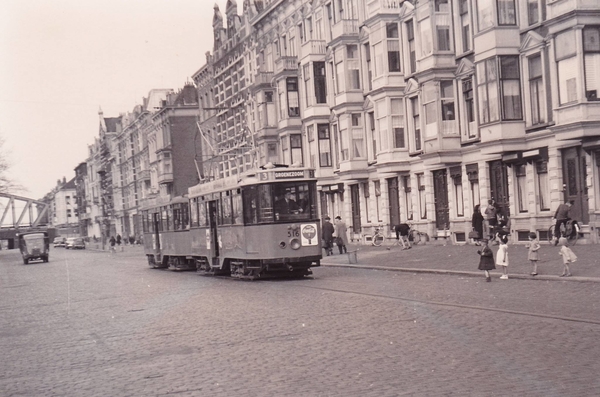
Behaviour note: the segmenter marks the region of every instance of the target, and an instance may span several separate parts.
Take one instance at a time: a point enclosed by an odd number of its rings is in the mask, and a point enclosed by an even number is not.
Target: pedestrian
[[[330,221],[331,218],[329,216],[325,216],[323,223],[322,228],[323,247],[326,251],[327,256],[333,255],[333,235],[335,231],[333,225]]]
[[[495,205],[495,200],[488,200],[488,205],[484,213],[484,221],[485,219],[484,227],[484,231],[486,235],[485,238],[492,239],[494,235],[494,228],[497,222],[497,209]]]
[[[528,259],[532,266],[532,270],[531,275],[536,277],[537,273],[537,263],[539,259],[539,254],[538,252],[541,247],[536,233],[530,231],[529,236],[529,243],[525,246],[529,249],[528,254]]]
[[[335,221],[335,228],[334,232],[336,237],[336,243],[338,247],[340,254],[347,253],[347,246],[348,242],[347,233],[347,228],[346,224],[342,220],[340,216],[336,216]]]
[[[113,236],[111,236],[109,240],[109,244],[110,246],[109,251],[112,253],[116,253],[115,247],[116,241],[115,237]]]
[[[554,236],[553,235],[554,241],[554,245],[556,246],[560,237],[562,236],[561,229],[562,224],[566,229],[567,222],[570,218],[570,211],[574,201],[572,200],[565,203],[559,205],[555,213],[554,217],[555,221]]]
[[[116,239],[116,243],[120,251],[124,250],[123,249],[121,246],[122,239],[120,235],[121,234],[117,234]]]
[[[503,274],[499,279],[508,279],[508,270],[507,270],[509,262],[508,255],[508,235],[502,235],[499,239],[499,247],[496,258],[496,265],[501,266]]]
[[[394,229],[396,234],[396,238],[403,248],[401,249],[406,250],[412,248],[409,240],[410,226],[410,225],[406,223],[402,223],[400,224],[395,226]],[[390,249],[389,247],[388,250]]]
[[[569,264],[573,263],[577,260],[577,256],[574,253],[568,246],[568,240],[564,237],[559,237],[558,244],[562,245],[558,255],[562,255],[564,268],[561,277],[570,277],[571,275]]]
[[[478,204],[474,207],[474,211],[472,217],[472,232],[472,236],[473,241],[476,245],[480,245],[480,242],[483,237],[483,229],[484,219],[480,209],[480,205]]]
[[[491,282],[491,277],[489,271],[495,269],[494,259],[492,250],[488,247],[488,239],[483,238],[481,242],[482,244],[482,249],[476,252],[480,255],[480,259],[478,269],[480,270],[484,270],[487,282]]]

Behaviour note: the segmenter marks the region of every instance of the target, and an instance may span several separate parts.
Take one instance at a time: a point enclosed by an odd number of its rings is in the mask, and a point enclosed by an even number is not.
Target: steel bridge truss
[[[44,202],[0,192],[0,197],[7,198],[8,200],[2,213],[2,217],[0,219],[0,227],[10,227],[17,228],[25,226],[33,228],[39,226],[40,222],[46,214],[49,206]],[[9,213],[12,217],[12,223],[8,225],[4,224],[8,221],[8,217]],[[28,214],[28,223],[24,222],[25,214]]]

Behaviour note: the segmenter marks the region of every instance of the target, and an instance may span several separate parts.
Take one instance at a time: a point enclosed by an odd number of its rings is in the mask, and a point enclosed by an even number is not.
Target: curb
[[[469,276],[470,277],[482,277],[483,273],[482,271],[477,272],[471,271],[461,271],[441,269],[430,269],[404,268],[380,266],[364,265],[325,263],[321,262],[321,266],[363,269],[393,271],[401,272],[420,273]],[[567,278],[553,275],[538,275],[534,277],[530,275],[520,274],[509,274],[510,279],[540,280],[553,281],[567,281],[590,282],[600,283],[600,278],[594,277],[580,277],[576,276],[568,277]],[[499,278],[500,275],[492,274],[492,278]]]

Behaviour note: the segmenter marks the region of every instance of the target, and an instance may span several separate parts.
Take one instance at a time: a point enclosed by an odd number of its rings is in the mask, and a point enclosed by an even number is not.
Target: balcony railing
[[[158,184],[167,183],[173,182],[173,173],[171,172],[166,172],[158,175]]]
[[[358,25],[359,27],[358,20],[352,19],[342,19],[335,24],[332,28],[332,40],[343,36],[347,36],[358,35],[359,30]]]
[[[141,170],[138,174],[138,179],[141,180],[149,180],[150,178],[150,171],[146,169],[147,170]]]
[[[371,0],[367,2],[367,14],[369,18],[377,14],[391,13],[398,14],[400,9],[402,6],[403,0]]]
[[[272,72],[266,72],[260,71],[258,72],[257,72],[254,78],[254,82],[253,85],[258,86],[256,85],[266,84],[270,84],[273,78],[274,73]]]
[[[323,40],[308,40],[303,44],[301,49],[302,53],[302,57],[310,55],[324,55],[326,51],[326,42]]]
[[[275,65],[275,74],[280,73],[284,71],[297,71],[298,69],[297,56],[283,56],[276,60]]]

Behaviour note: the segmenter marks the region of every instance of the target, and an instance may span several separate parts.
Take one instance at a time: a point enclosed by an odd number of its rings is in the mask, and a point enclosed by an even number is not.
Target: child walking
[[[482,245],[482,249],[476,252],[480,255],[480,259],[478,269],[480,270],[484,270],[486,278],[486,282],[491,282],[491,277],[489,271],[495,269],[493,254],[492,250],[489,248],[487,239],[483,239],[481,242],[483,246]]]
[[[499,247],[496,258],[496,264],[502,267],[503,274],[499,279],[508,279],[508,273],[507,269],[509,261],[508,260],[508,245],[507,247],[508,239],[508,235],[500,235],[499,238]]]
[[[532,270],[531,275],[536,277],[537,273],[537,263],[539,259],[539,255],[538,252],[541,247],[536,233],[530,231],[529,236],[529,243],[527,246],[528,249],[529,247],[528,258],[532,266]]]
[[[570,277],[571,275],[569,264],[575,262],[577,259],[576,255],[573,252],[568,246],[568,240],[564,237],[560,237],[557,244],[561,246],[560,252],[559,250],[559,255],[561,255],[563,259],[564,269],[560,277]]]

